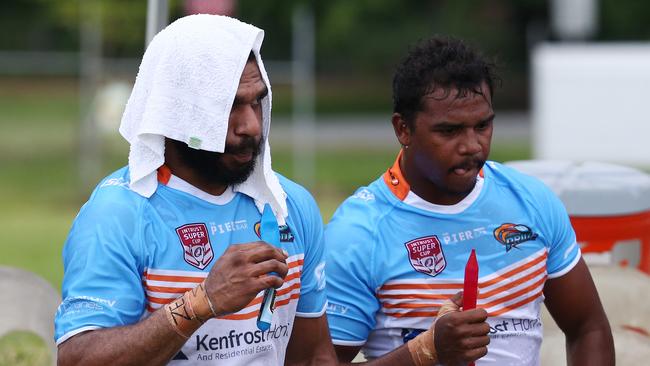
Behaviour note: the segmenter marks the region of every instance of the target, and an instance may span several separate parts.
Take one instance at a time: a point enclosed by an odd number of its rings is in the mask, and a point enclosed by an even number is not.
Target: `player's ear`
[[[401,146],[409,146],[411,142],[411,130],[408,123],[405,121],[400,113],[393,113],[391,121],[394,129],[395,134]]]

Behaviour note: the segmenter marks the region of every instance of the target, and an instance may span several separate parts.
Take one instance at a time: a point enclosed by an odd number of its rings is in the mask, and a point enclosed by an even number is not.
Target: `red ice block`
[[[476,308],[478,288],[478,274],[479,270],[478,263],[476,257],[475,251],[473,248],[468,260],[465,268],[465,272],[463,294],[463,310],[470,310]],[[468,365],[469,366],[474,366],[474,361]]]

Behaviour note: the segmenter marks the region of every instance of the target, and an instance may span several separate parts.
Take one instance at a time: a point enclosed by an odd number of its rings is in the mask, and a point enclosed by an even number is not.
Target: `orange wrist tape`
[[[407,343],[408,349],[415,365],[418,366],[431,366],[437,364],[437,354],[435,349],[433,328],[430,328]]]
[[[207,320],[216,316],[212,304],[209,299],[205,290],[204,283],[201,283],[193,289],[186,292],[180,297],[169,303],[164,306],[164,310],[168,320],[176,332],[185,338],[189,338],[194,331]]]

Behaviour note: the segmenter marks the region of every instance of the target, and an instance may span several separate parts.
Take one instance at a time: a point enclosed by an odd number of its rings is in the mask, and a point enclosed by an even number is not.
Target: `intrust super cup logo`
[[[188,224],[178,227],[176,231],[180,239],[183,248],[184,260],[189,264],[201,270],[205,268],[211,261],[215,257],[209,239],[207,227],[204,223],[196,223],[194,224]]]
[[[446,262],[439,239],[434,235],[411,240],[411,241],[405,243],[411,265],[417,271],[431,276],[435,276],[442,272],[446,266]]]
[[[493,231],[495,239],[506,247],[506,252],[510,251],[512,248],[516,248],[521,243],[531,240],[535,240],[539,235],[535,233],[527,226],[522,224],[504,223]]]

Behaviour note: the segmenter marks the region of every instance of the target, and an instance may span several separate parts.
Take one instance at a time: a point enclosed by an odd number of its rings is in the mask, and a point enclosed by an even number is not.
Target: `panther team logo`
[[[183,248],[184,258],[187,263],[201,270],[205,268],[211,261],[215,257],[209,239],[207,226],[202,223],[196,223],[194,224],[187,224],[177,228],[176,231],[180,239]]]
[[[446,266],[446,262],[439,239],[434,235],[411,240],[411,241],[405,243],[411,265],[417,271],[433,277],[442,272]]]
[[[513,248],[517,248],[518,245],[529,240],[535,240],[539,235],[535,233],[527,226],[522,224],[505,223],[494,230],[494,238],[506,247],[506,252],[510,251]]]
[[[294,240],[294,236],[291,230],[288,225],[279,225],[278,229],[280,233],[280,242],[293,242]],[[258,222],[254,224],[254,231],[258,238],[261,238],[261,222]]]

